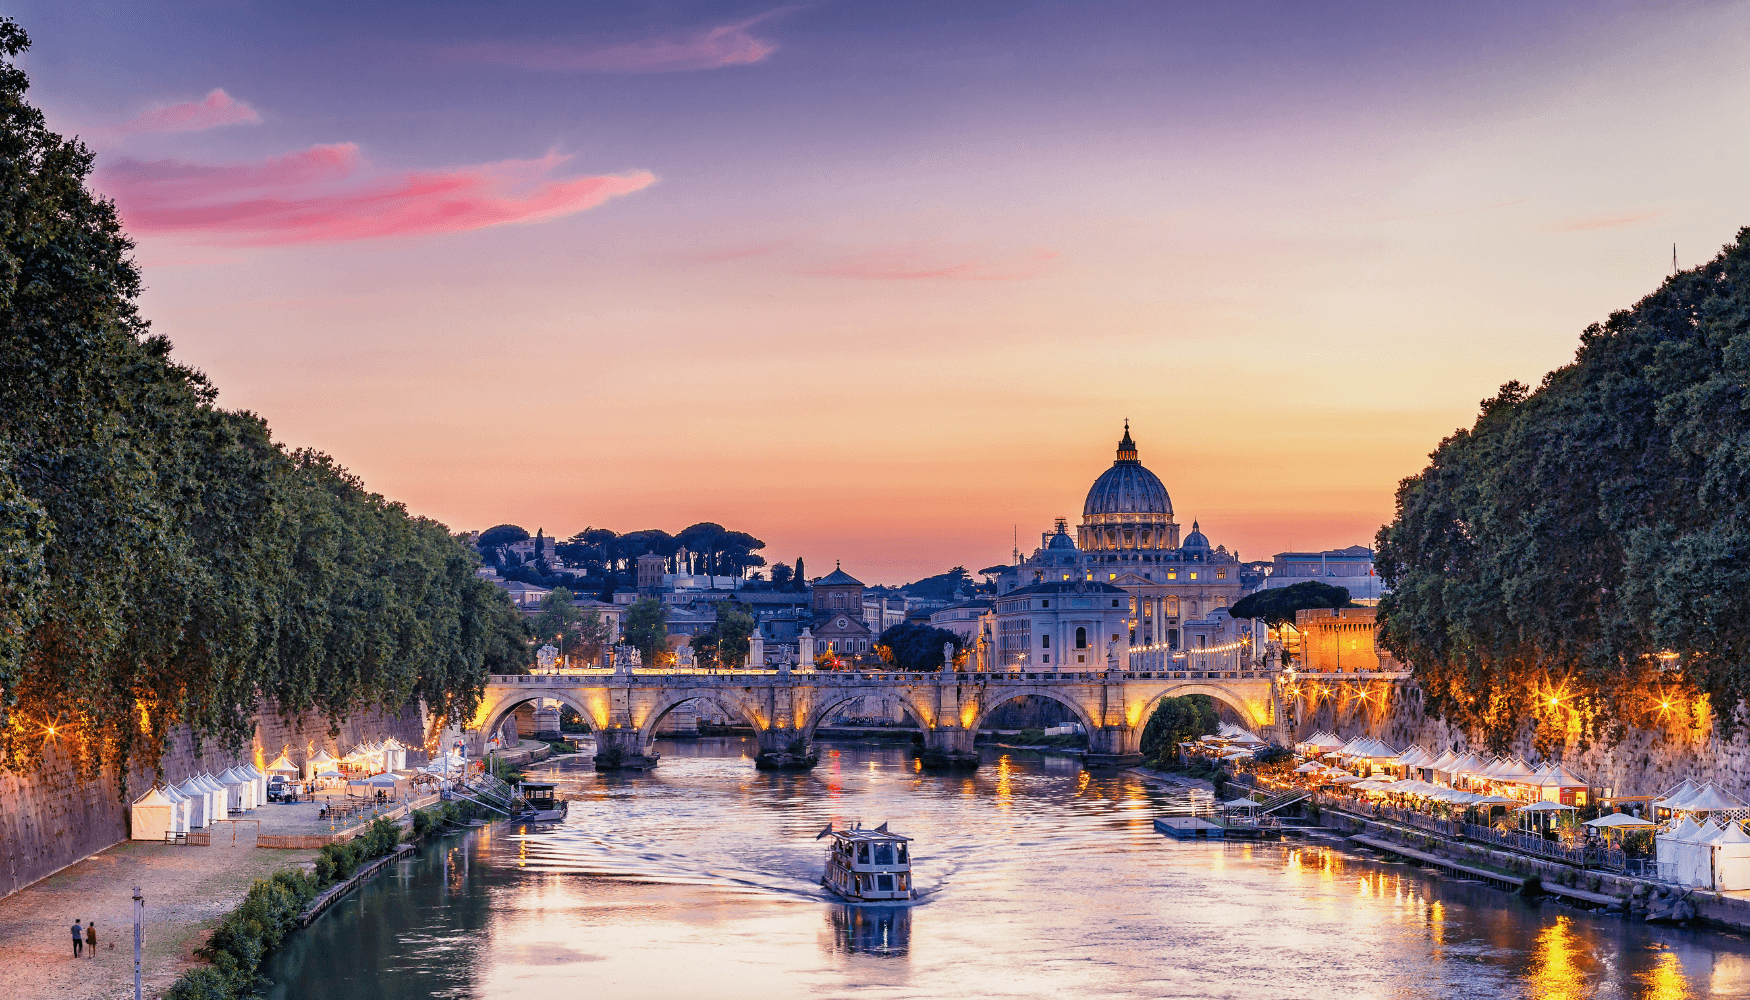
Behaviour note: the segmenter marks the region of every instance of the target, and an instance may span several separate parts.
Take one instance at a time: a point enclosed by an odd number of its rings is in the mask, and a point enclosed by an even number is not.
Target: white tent
[[[1746,808],[1746,804],[1741,800],[1720,789],[1711,782],[1707,782],[1698,788],[1690,795],[1680,800],[1676,808],[1692,812],[1708,812]]]
[[[1623,813],[1614,813],[1591,820],[1585,821],[1584,825],[1600,829],[1636,828],[1647,828],[1655,825],[1650,821],[1631,816]]]
[[[191,807],[191,797],[183,793],[174,786],[170,784],[161,791],[173,804],[172,820],[174,831],[185,834],[190,830]]]
[[[324,765],[333,766],[339,761],[329,753],[326,748],[322,748],[306,760],[303,767],[302,776],[307,779],[316,777],[321,770],[325,769]]]
[[[209,773],[204,773],[197,778],[213,800],[212,810],[209,822],[226,820],[228,813],[227,803],[228,793],[225,786]]]
[[[270,773],[287,774],[296,774],[300,772],[300,768],[289,760],[287,756],[283,753],[266,768]]]
[[[1738,822],[1728,823],[1723,832],[1715,837],[1712,842],[1714,857],[1715,888],[1719,890],[1731,890],[1750,889],[1750,838]]]
[[[406,769],[407,748],[396,739],[391,737],[382,744],[387,754],[385,765],[385,770],[402,770]]]
[[[178,790],[189,798],[188,824],[190,829],[204,828],[211,820],[212,797],[210,792],[194,778],[190,778],[178,786]]]
[[[216,778],[225,787],[227,795],[227,807],[229,811],[243,812],[254,808],[253,791],[253,782],[234,767],[221,772]]]
[[[1683,885],[1712,884],[1711,846],[1705,843],[1706,839],[1721,832],[1718,827],[1709,829],[1693,822],[1687,815],[1665,835],[1656,839],[1656,858],[1662,864],[1671,864],[1673,881]]]
[[[1673,809],[1677,808],[1673,803],[1692,794],[1697,788],[1696,783],[1691,779],[1686,778],[1678,784],[1669,789],[1653,802],[1654,806],[1661,808]]]
[[[174,832],[173,815],[175,804],[154,787],[131,805],[131,840],[164,841],[167,832]]]
[[[263,804],[267,801],[266,794],[266,787],[268,779],[266,773],[252,763],[249,763],[240,768],[241,772],[247,774],[252,780],[254,784],[254,800],[258,805]]]

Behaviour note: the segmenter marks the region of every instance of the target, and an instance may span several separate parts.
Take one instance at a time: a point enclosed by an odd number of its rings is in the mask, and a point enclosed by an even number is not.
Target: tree
[[[808,589],[808,580],[805,574],[803,558],[798,555],[792,577],[792,584],[796,592],[801,593]]]
[[[1750,228],[1710,263],[1672,276],[1638,304],[1584,330],[1573,362],[1546,375],[1535,391],[1513,381],[1481,404],[1475,424],[1443,440],[1422,472],[1399,485],[1396,517],[1378,534],[1377,565],[1393,591],[1381,600],[1381,643],[1413,668],[1429,712],[1504,747],[1531,726],[1538,745],[1617,740],[1629,726],[1714,725],[1729,736],[1750,686],[1750,516]]]
[[[770,577],[770,581],[774,590],[780,591],[787,590],[793,578],[793,571],[789,565],[781,562],[772,566]]]
[[[481,532],[476,542],[477,546],[483,549],[490,548],[497,548],[526,540],[530,537],[526,531],[519,526],[508,524],[500,524]]]
[[[113,204],[93,197],[84,185],[93,157],[84,146],[48,131],[41,113],[23,99],[29,82],[13,61],[30,43],[15,21],[0,22],[0,360],[0,767],[20,774],[41,767],[46,746],[58,746],[85,775],[157,764],[176,726],[234,753],[245,743],[262,699],[286,716],[314,710],[336,721],[373,704],[396,710],[418,700],[446,720],[471,718],[490,671],[518,669],[529,660],[525,626],[504,592],[476,576],[477,556],[447,529],[371,492],[325,454],[282,448],[259,417],[216,407],[217,391],[204,375],[172,360],[169,340],[152,334],[135,307],[141,284]]]
[[[884,661],[893,665],[896,669],[910,671],[940,671],[944,665],[943,644],[951,644],[957,657],[965,645],[965,640],[952,631],[917,623],[905,622],[886,629],[876,640],[875,649]]]
[[[1314,581],[1304,581],[1285,588],[1259,590],[1241,599],[1228,610],[1235,619],[1262,619],[1272,625],[1294,622],[1296,611],[1310,609],[1326,609],[1354,607],[1347,589]]]
[[[951,600],[957,592],[963,594],[971,593],[976,587],[964,566],[957,566],[945,573],[923,579],[899,589],[908,596],[939,600]]]
[[[539,612],[535,615],[531,625],[538,642],[554,642],[564,655],[591,661],[598,657],[607,638],[609,626],[597,611],[581,609],[575,605],[575,594],[561,586],[542,599]]]
[[[1212,699],[1205,695],[1189,695],[1181,697],[1163,699],[1148,719],[1141,736],[1141,751],[1145,757],[1165,765],[1178,756],[1178,745],[1219,731],[1219,720]]]
[[[668,645],[667,612],[665,606],[652,597],[636,601],[628,607],[623,623],[622,638],[625,643],[639,649],[644,665],[653,665],[657,663],[659,653],[666,652]]]
[[[758,624],[750,608],[735,601],[718,602],[715,609],[716,619],[713,625],[694,636],[691,643],[701,664],[715,663],[729,669],[737,669],[746,663],[749,651],[749,642]]]

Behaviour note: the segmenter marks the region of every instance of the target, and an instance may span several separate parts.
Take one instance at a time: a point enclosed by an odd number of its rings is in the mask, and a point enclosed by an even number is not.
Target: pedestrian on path
[[[81,950],[84,938],[84,930],[79,920],[76,919],[71,928],[72,936],[73,955],[77,959],[81,954]]]
[[[87,958],[94,958],[97,950],[97,939],[94,921],[87,921],[85,933],[85,939],[88,950]]]

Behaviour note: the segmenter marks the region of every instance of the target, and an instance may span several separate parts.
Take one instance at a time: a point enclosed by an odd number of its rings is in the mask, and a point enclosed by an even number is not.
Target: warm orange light
[[[1549,704],[1552,708],[1558,704],[1558,699],[1553,696],[1549,698]]]

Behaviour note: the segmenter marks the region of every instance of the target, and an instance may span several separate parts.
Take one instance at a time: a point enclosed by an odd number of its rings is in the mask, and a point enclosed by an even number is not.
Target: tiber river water
[[[1332,840],[1251,845],[1174,842],[1150,828],[1162,794],[1131,774],[1092,776],[1067,759],[986,749],[984,766],[972,775],[921,774],[900,744],[836,743],[811,774],[756,772],[749,740],[662,743],[661,767],[642,775],[605,776],[561,763],[577,793],[565,826],[538,833],[501,825],[431,843],[288,941],[268,970],[274,999],[366,1000],[581,997],[775,1000],[788,997],[951,998],[1053,997],[1418,998],[1633,998],[1637,1000],[1750,996],[1750,943],[1729,935],[1656,928],[1439,878],[1414,867],[1371,860]],[[856,907],[834,902],[819,886],[826,844],[813,837],[828,822],[880,824],[915,838],[915,881],[926,896],[911,908]]]

